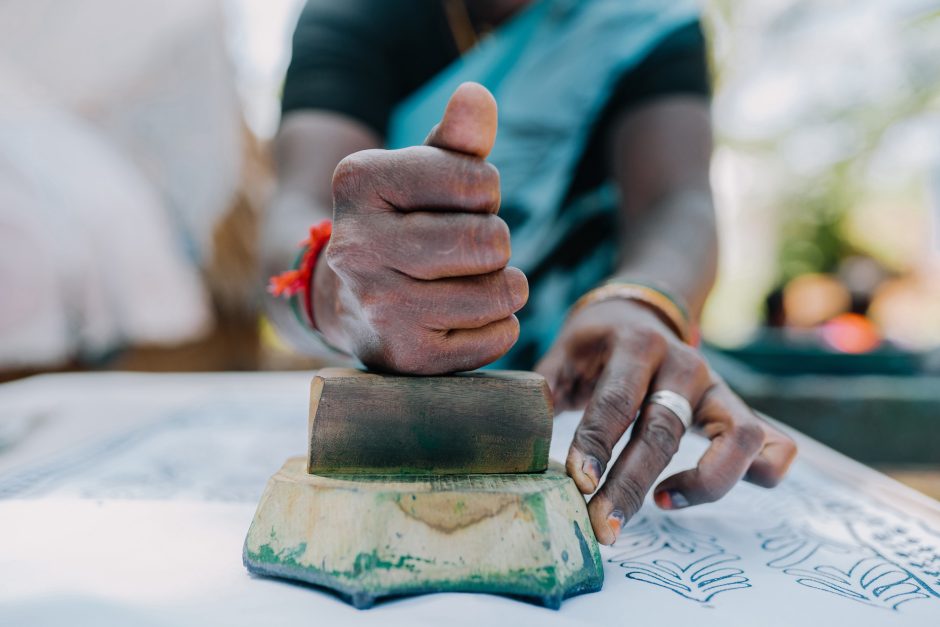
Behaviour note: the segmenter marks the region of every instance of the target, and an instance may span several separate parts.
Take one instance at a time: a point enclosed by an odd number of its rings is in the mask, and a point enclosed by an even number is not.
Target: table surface
[[[488,594],[440,594],[394,600],[358,611],[323,590],[248,575],[241,563],[241,545],[265,482],[287,456],[304,452],[309,373],[173,375],[111,373],[46,375],[0,386],[0,625],[245,625],[298,623],[386,625],[540,624],[544,625],[619,624],[774,625],[816,624],[829,619],[852,625],[940,625],[940,504],[795,433],[802,451],[788,478],[773,491],[741,483],[720,503],[665,513],[649,502],[625,528],[614,547],[604,547],[605,585],[601,592],[568,599],[559,612]],[[562,460],[579,416],[571,412],[556,419],[551,455]],[[667,472],[694,465],[706,442],[689,434]]]

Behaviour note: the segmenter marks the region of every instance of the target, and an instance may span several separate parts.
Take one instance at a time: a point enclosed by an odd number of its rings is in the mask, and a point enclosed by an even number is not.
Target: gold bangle
[[[569,317],[588,305],[603,301],[617,299],[633,300],[647,305],[654,309],[667,323],[682,341],[691,344],[693,343],[691,324],[682,310],[666,295],[648,286],[631,283],[609,283],[588,292],[579,298],[569,310]]]

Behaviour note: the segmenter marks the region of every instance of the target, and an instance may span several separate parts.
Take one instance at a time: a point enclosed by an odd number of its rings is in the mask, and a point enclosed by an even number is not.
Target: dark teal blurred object
[[[819,344],[800,343],[789,345],[764,339],[744,348],[732,350],[703,349],[713,366],[748,404],[841,452],[868,464],[913,465],[940,465],[940,376],[927,372],[931,369],[929,356],[887,347],[865,354],[847,354],[828,351]]]
[[[758,372],[766,374],[783,375],[823,374],[844,376],[851,375],[915,375],[925,372],[925,354],[905,350],[886,344],[870,352],[857,354],[838,352],[828,348],[814,336],[808,335],[800,341],[794,341],[791,336],[786,338],[781,334],[773,332],[764,332],[758,339],[740,348],[720,351]]]

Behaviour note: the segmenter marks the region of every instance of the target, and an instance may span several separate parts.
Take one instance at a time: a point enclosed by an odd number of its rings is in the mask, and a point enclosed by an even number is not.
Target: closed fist
[[[519,324],[514,314],[525,304],[528,294],[527,280],[521,271],[507,266],[511,251],[508,226],[497,214],[500,200],[499,175],[495,167],[485,161],[495,140],[497,121],[496,103],[491,94],[479,84],[465,83],[454,92],[441,122],[429,134],[425,145],[396,150],[366,150],[350,155],[337,166],[333,177],[334,229],[322,263],[317,265],[315,316],[326,336],[345,345],[367,366],[381,370],[427,375],[474,369],[491,362],[508,352],[519,336]]]

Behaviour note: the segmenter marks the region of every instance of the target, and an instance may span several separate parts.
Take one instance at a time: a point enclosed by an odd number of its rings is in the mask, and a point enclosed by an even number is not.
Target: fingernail
[[[607,516],[607,522],[613,534],[615,540],[619,535],[622,528],[625,524],[626,520],[623,512],[617,509],[613,509]]]
[[[668,509],[679,509],[687,507],[690,505],[688,499],[680,492],[672,490],[667,492],[670,503]]]
[[[656,492],[654,495],[654,501],[660,508],[668,510],[668,509],[672,509],[672,503],[669,492],[664,490],[665,491]]]
[[[602,474],[600,464],[598,460],[591,456],[585,456],[581,466],[581,471],[592,481],[592,492],[596,490]]]

